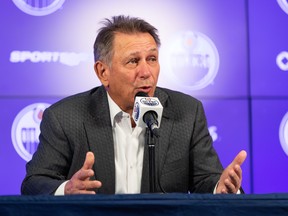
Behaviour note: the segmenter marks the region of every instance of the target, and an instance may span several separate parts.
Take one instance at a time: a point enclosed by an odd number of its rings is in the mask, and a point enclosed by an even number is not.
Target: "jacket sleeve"
[[[212,193],[221,175],[223,168],[216,152],[213,146],[213,142],[208,129],[206,118],[202,103],[198,101],[197,108],[195,114],[195,119],[190,147],[190,191],[197,193]]]
[[[58,187],[66,180],[67,173],[69,169],[71,150],[68,143],[68,140],[61,126],[56,117],[49,107],[44,112],[40,127],[41,131],[39,138],[40,141],[37,150],[34,154],[31,160],[26,165],[26,174],[25,178],[22,183],[21,189],[21,193],[26,195],[43,194],[53,194]]]

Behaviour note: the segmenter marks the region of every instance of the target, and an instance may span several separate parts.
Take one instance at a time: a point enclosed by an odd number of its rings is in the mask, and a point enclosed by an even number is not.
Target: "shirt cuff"
[[[66,181],[62,183],[57,189],[54,194],[56,196],[66,195],[65,194],[65,186],[68,181]]]

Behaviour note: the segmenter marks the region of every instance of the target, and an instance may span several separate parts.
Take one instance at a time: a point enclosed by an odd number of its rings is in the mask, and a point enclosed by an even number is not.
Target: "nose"
[[[141,61],[139,65],[138,66],[138,74],[141,79],[146,79],[150,77],[151,75],[151,68],[147,62],[145,61]]]

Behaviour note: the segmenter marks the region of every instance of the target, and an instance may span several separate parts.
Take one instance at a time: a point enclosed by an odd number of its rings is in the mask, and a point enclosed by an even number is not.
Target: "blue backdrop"
[[[255,0],[177,0],[148,0],[144,1],[114,0],[101,1],[97,0],[13,0],[0,2],[0,156],[1,184],[0,195],[20,194],[20,186],[25,174],[25,165],[30,159],[38,144],[39,126],[44,108],[66,96],[86,90],[100,84],[93,70],[93,45],[100,21],[107,17],[121,14],[141,17],[158,28],[162,44],[160,51],[161,72],[158,85],[187,93],[201,100],[205,108],[210,132],[213,138],[215,147],[224,166],[228,165],[240,150],[245,149],[248,153],[248,157],[243,166],[243,187],[247,193],[267,193],[288,191],[287,179],[288,175],[288,81],[288,0],[265,1]]]

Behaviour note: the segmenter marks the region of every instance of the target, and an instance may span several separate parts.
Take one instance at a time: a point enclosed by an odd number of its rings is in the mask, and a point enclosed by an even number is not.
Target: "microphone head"
[[[159,128],[160,126],[162,116],[163,108],[163,107],[157,97],[149,97],[147,93],[143,92],[138,92],[135,96],[134,108],[133,109],[132,117],[137,126],[143,127],[143,128],[147,126],[145,122],[143,121],[143,117],[146,112],[155,112],[156,116],[157,116],[158,126]]]

